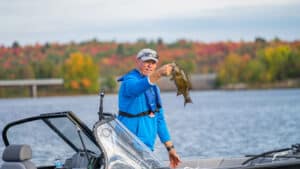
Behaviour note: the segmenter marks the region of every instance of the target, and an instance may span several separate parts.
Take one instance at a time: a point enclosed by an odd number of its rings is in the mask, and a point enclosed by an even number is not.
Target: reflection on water
[[[287,147],[300,141],[300,135],[298,131],[300,127],[300,89],[292,89],[288,90],[266,90],[244,91],[208,91],[198,92],[192,91],[191,95],[193,103],[183,107],[183,97],[176,97],[176,93],[171,92],[162,94],[164,109],[165,107],[165,114],[174,143],[181,156],[199,156],[204,157],[237,156],[257,153],[275,148]],[[22,118],[43,113],[71,110],[91,127],[98,119],[97,114],[99,103],[99,97],[95,95],[91,96],[62,97],[11,99],[0,99],[0,127],[1,133],[5,124],[11,121]],[[117,95],[106,95],[104,99],[104,112],[118,112],[117,105]],[[159,144],[159,138],[155,152],[163,159],[167,158],[166,152],[162,144]],[[3,146],[3,142],[1,138],[0,145],[0,151],[2,154]]]

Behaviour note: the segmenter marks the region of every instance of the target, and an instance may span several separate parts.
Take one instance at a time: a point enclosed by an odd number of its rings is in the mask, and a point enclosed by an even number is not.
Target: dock
[[[31,96],[35,98],[36,97],[38,96],[38,86],[42,86],[57,85],[63,85],[64,81],[65,80],[61,79],[57,78],[59,79],[30,79],[22,80],[24,79],[12,80],[0,80],[0,87],[4,87],[19,86],[29,86],[31,89]]]

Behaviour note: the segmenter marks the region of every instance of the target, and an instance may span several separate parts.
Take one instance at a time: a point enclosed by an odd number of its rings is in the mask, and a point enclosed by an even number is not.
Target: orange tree
[[[91,56],[87,55],[85,55],[79,52],[75,52],[70,54],[69,58],[65,60],[63,68],[64,86],[68,89],[74,91],[80,91],[89,93],[93,93],[97,91],[99,89],[98,74],[98,67],[94,62]]]

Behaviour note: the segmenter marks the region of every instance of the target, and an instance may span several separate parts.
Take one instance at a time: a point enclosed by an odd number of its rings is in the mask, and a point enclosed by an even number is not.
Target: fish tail
[[[193,103],[190,97],[186,97],[185,99],[184,106],[188,103]]]

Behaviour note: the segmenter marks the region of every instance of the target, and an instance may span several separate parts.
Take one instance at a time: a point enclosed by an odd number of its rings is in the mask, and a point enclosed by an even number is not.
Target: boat
[[[168,169],[168,162],[160,159],[119,121],[113,113],[103,112],[103,101],[104,93],[100,93],[99,120],[90,128],[72,112],[68,111],[48,113],[44,113],[37,116],[29,117],[8,123],[3,129],[2,134],[3,141],[6,147],[2,154],[3,162],[0,169],[53,169],[57,168],[70,169]],[[281,149],[273,150],[254,155],[246,155],[242,157],[228,158],[184,158],[178,168],[187,169],[300,169],[300,144],[295,144],[290,147]]]

